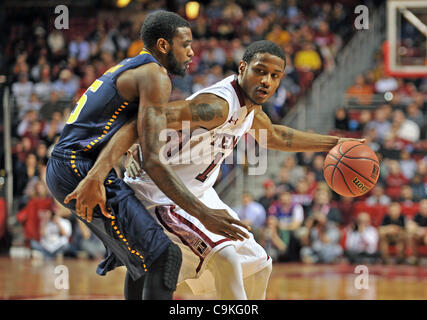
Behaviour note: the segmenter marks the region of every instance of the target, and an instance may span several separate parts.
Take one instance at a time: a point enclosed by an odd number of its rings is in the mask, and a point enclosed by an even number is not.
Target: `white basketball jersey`
[[[169,138],[163,150],[163,157],[188,188],[194,195],[199,196],[214,185],[220,171],[220,165],[233,150],[239,140],[252,126],[254,115],[253,110],[248,114],[240,87],[238,87],[236,75],[232,75],[207,88],[200,90],[186,99],[190,100],[202,93],[215,94],[228,102],[229,107],[227,120],[221,125],[211,130],[198,129],[190,133],[189,124],[187,124],[187,130],[184,125],[179,137],[175,131],[169,130]],[[125,179],[143,193],[145,197],[159,204],[167,204],[171,202],[155,184],[147,174],[143,173],[137,181],[129,179]]]

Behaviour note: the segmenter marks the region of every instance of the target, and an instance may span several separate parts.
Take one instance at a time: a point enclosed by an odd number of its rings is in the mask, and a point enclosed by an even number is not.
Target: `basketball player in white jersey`
[[[167,112],[168,128],[182,130],[183,121],[188,121],[192,133],[201,128],[206,130],[191,137],[189,141],[177,142],[178,152],[169,152],[168,156],[169,164],[186,185],[190,191],[209,207],[228,210],[231,217],[238,219],[238,215],[220,199],[213,187],[219,173],[220,165],[244,134],[255,132],[254,138],[266,148],[287,151],[328,151],[338,143],[353,139],[349,139],[303,132],[279,125],[273,125],[261,107],[274,93],[284,75],[285,59],[283,51],[274,43],[267,41],[256,41],[248,47],[239,66],[239,75],[229,77],[207,88],[200,90],[185,100],[169,103]],[[226,234],[221,235],[215,234],[206,229],[199,219],[187,213],[176,205],[162,193],[145,172],[140,173],[134,180],[134,162],[129,162],[125,180],[134,190],[137,196],[165,229],[172,240],[180,246],[183,256],[179,282],[185,281],[196,295],[216,290],[218,299],[264,299],[272,265],[271,259],[249,232],[249,237],[236,239]],[[98,172],[108,172],[121,156],[125,147],[130,147],[136,139],[136,120],[121,129],[106,146],[95,164],[99,168]],[[92,199],[88,196],[85,205],[92,208],[103,199]],[[262,129],[267,131],[267,140],[263,141],[258,133]]]

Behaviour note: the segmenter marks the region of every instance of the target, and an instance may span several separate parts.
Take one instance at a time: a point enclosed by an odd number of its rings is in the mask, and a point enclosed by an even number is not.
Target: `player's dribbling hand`
[[[106,207],[106,193],[105,188],[102,182],[96,179],[93,179],[88,176],[83,179],[72,193],[68,194],[64,200],[64,203],[67,204],[72,200],[76,200],[75,208],[77,215],[88,222],[92,222],[93,213],[93,209],[98,205],[103,215],[108,218],[112,218]]]
[[[233,225],[240,226],[250,231],[250,227],[239,220],[233,218],[226,209],[208,209],[199,219],[208,230],[214,233],[222,235],[227,238],[234,240],[244,240],[245,238],[249,238],[249,235],[243,230]]]

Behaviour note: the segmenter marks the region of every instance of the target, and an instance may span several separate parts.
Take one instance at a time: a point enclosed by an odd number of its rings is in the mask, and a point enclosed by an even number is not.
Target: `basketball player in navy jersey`
[[[164,233],[159,224],[150,216],[129,187],[119,179],[114,169],[99,179],[92,167],[102,149],[117,131],[132,119],[137,118],[138,126],[138,137],[145,163],[145,169],[163,192],[181,206],[208,225],[212,232],[226,236],[234,240],[242,239],[247,235],[233,224],[244,226],[240,221],[231,218],[227,211],[210,209],[194,196],[171,169],[159,160],[159,149],[163,146],[158,137],[161,130],[167,127],[164,105],[168,102],[171,91],[171,83],[167,72],[184,76],[193,55],[191,47],[192,37],[188,22],[176,14],[164,11],[158,11],[147,16],[140,31],[145,47],[138,56],[124,60],[107,71],[91,85],[81,97],[72,112],[47,164],[46,178],[48,187],[57,200],[76,213],[103,242],[107,249],[107,257],[98,265],[97,274],[104,275],[116,267],[125,265],[127,269],[125,288],[125,298],[133,298],[132,287],[144,279],[144,299],[172,299],[182,259],[181,251]],[[96,198],[101,195],[107,201],[94,211],[92,206],[73,192],[85,176],[89,183],[77,189]]]

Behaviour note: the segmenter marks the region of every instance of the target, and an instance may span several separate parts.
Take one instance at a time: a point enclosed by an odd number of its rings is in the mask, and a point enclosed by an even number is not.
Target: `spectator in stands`
[[[34,179],[39,179],[39,175],[40,175],[37,164],[37,156],[33,153],[29,153],[26,158],[24,163],[20,162],[16,163],[14,169],[14,193],[15,197],[21,197],[25,188],[30,181]]]
[[[312,168],[308,167],[307,166],[306,180],[308,188],[307,192],[311,195],[314,195],[315,192],[320,183],[323,183],[320,181],[316,180],[316,174],[314,170]]]
[[[347,95],[347,99],[351,102],[353,102],[360,105],[370,105],[372,101],[373,97],[373,89],[371,85],[367,84],[366,85],[365,79],[363,75],[359,75],[357,76],[356,76],[354,84],[348,88],[346,93]]]
[[[421,173],[416,172],[410,183],[414,197],[415,202],[416,201],[421,201],[419,200],[423,199],[427,198],[427,194],[426,191],[427,189],[424,182],[424,177]]]
[[[25,246],[30,247],[31,240],[40,241],[40,220],[42,215],[44,211],[48,210],[52,210],[53,202],[52,198],[49,196],[46,185],[42,181],[38,181],[32,191],[31,197],[25,207],[18,212],[17,216],[17,220],[22,224],[24,229]]]
[[[420,136],[420,129],[414,121],[406,119],[404,112],[400,110],[393,111],[392,132],[395,133],[396,137],[413,143],[418,141]]]
[[[60,30],[53,29],[49,34],[47,38],[47,43],[49,47],[53,57],[53,59],[55,62],[66,56],[66,40],[64,36],[64,33]]]
[[[367,130],[365,126],[364,131],[364,136],[366,140],[365,144],[371,148],[374,152],[378,153],[378,152],[381,148],[381,146],[378,140],[378,136],[376,131],[374,128]]]
[[[318,72],[322,67],[322,61],[320,56],[318,52],[316,51],[314,46],[310,42],[306,42],[302,44],[302,49],[296,52],[294,60],[294,64],[297,69],[301,71]]]
[[[331,263],[336,262],[338,258],[342,255],[343,251],[339,243],[340,237],[340,231],[334,222],[328,221],[326,215],[320,212],[317,212],[312,215],[310,226],[308,226],[308,233],[302,243],[304,245],[300,251],[302,261],[309,264],[314,263]]]
[[[357,122],[357,126],[355,130],[362,132],[364,132],[367,125],[372,119],[372,115],[370,110],[362,110],[360,114],[359,120]]]
[[[37,95],[33,92],[30,96],[30,100],[28,105],[28,109],[26,110],[34,110],[38,112],[40,109],[42,105],[42,103],[39,99]]]
[[[96,79],[96,72],[95,67],[91,64],[87,65],[86,65],[84,69],[84,74],[82,79],[81,80],[79,92],[82,91],[86,90]]]
[[[391,198],[385,194],[384,186],[382,184],[378,183],[377,183],[373,189],[370,196],[365,200],[366,204],[370,206],[380,205],[384,206],[388,206],[391,202]]]
[[[407,220],[407,229],[409,241],[408,243],[410,250],[411,256],[407,259],[410,264],[419,264],[419,257],[418,250],[419,246],[427,246],[427,199],[420,200],[419,211],[414,217],[413,220]]]
[[[338,202],[337,200],[334,204],[340,213],[341,219],[341,224],[342,226],[346,226],[352,221],[354,213],[356,201],[354,197],[350,197],[340,196]]]
[[[15,99],[16,99],[16,103],[18,108],[18,110],[25,109],[29,109],[28,107],[30,99],[31,94],[33,90],[33,82],[29,81],[28,78],[28,74],[26,73],[20,73],[18,76],[18,82],[13,83],[12,86],[12,93]]]
[[[275,23],[272,27],[271,31],[266,35],[266,40],[272,41],[273,42],[280,46],[288,44],[291,40],[291,36],[289,32],[285,30],[284,31],[279,23]]]
[[[240,38],[236,38],[231,41],[231,49],[233,57],[235,63],[238,64],[243,56],[245,50],[243,46],[242,41]]]
[[[260,198],[259,198],[257,202],[259,202],[264,208],[266,212],[267,212],[272,203],[277,200],[276,187],[274,182],[272,179],[268,179],[263,183],[264,193]]]
[[[19,162],[23,163],[26,159],[28,154],[32,152],[31,140],[30,139],[26,137],[22,137],[22,139],[18,140],[12,149],[12,156],[14,167],[14,171],[16,166],[17,167]]]
[[[317,29],[315,33],[314,40],[315,44],[320,47],[324,47],[328,48],[331,52],[331,55],[335,55],[336,49],[337,51],[336,42],[336,37],[337,37],[334,33],[330,31],[330,27],[328,21],[324,20],[319,22]]]
[[[399,160],[400,159],[401,147],[402,149],[401,144],[398,143],[395,138],[393,134],[390,131],[390,133],[386,135],[381,145],[380,146],[379,153],[382,154],[385,159]]]
[[[366,129],[369,129],[374,128],[376,131],[378,136],[378,140],[381,142],[385,139],[386,135],[390,133],[392,126],[391,128],[391,124],[387,119],[387,117],[385,109],[382,105],[381,107],[375,110],[374,116],[374,120],[371,121],[367,124]]]
[[[282,165],[282,167],[286,167],[288,169],[289,173],[289,181],[292,185],[296,186],[297,182],[305,177],[305,171],[303,167],[297,164],[296,157],[294,154],[289,154],[284,161]]]
[[[281,167],[279,172],[278,175],[277,185],[277,189],[276,189],[278,193],[285,192],[283,191],[288,191],[292,192],[294,189],[293,185],[290,183],[289,178],[289,169],[285,167]]]
[[[414,176],[417,169],[417,164],[416,162],[411,156],[410,148],[409,147],[401,149],[399,164],[400,165],[402,173],[408,180],[411,180]]]
[[[276,216],[268,216],[266,223],[266,227],[262,231],[260,238],[260,245],[266,250],[267,254],[271,257],[273,261],[277,261],[281,259],[286,253],[287,249],[286,245],[280,237],[279,228],[279,222]]]
[[[27,57],[27,53],[25,52],[24,52],[17,55],[16,62],[12,69],[13,76],[12,81],[14,81],[18,80],[19,75],[22,74],[28,74],[29,72],[29,67],[27,61],[26,62]]]
[[[224,49],[220,46],[218,41],[216,38],[212,37],[209,40],[207,47],[204,51],[201,58],[202,58],[203,63],[205,63],[208,67],[212,67],[214,65],[219,65],[221,68],[225,63],[225,58],[226,54]]]
[[[69,246],[66,247],[64,251],[64,256],[68,257],[77,258],[81,258],[98,259],[104,256],[106,251],[105,247],[102,242],[99,238],[95,236],[85,224],[79,219],[73,215],[72,215],[70,210],[61,205],[56,208],[59,212],[59,216],[66,218],[70,220],[72,233],[69,242]]]
[[[40,115],[43,119],[47,119],[51,117],[54,112],[58,111],[62,113],[66,108],[68,106],[71,104],[70,101],[65,101],[61,99],[60,98],[60,93],[56,92],[57,91],[52,90],[50,94],[50,99],[44,104],[42,106],[40,110]]]
[[[238,64],[235,63],[232,52],[231,51],[227,51],[226,54],[226,59],[224,64],[222,68],[223,68],[223,74],[234,73],[236,73],[238,69]]]
[[[206,85],[209,86],[219,81],[224,77],[221,65],[217,64],[214,64],[209,70],[209,72],[207,76],[206,77]]]
[[[341,223],[341,214],[337,208],[332,206],[331,200],[332,196],[331,192],[329,188],[325,183],[320,183],[315,192],[312,204],[309,207],[306,212],[306,219],[305,224],[309,226],[313,223],[311,220],[315,218],[315,214],[320,214],[325,216],[328,222],[332,222],[338,225]]]
[[[406,108],[407,119],[412,121],[416,123],[421,130],[424,126],[425,126],[426,122],[422,112],[420,109],[422,108],[416,103],[410,103]]]
[[[261,230],[265,225],[266,217],[266,212],[263,206],[259,202],[254,201],[253,196],[250,192],[244,192],[242,195],[242,203],[241,207],[237,208],[236,211],[241,221],[250,226],[256,240],[258,240],[260,236]]]
[[[395,245],[397,250],[397,263],[404,263],[404,253],[406,242],[405,221],[405,217],[401,213],[401,205],[397,202],[392,202],[389,206],[387,213],[384,217],[380,227],[379,228],[380,242],[380,246],[381,256],[384,264],[388,264],[390,262],[389,257],[389,245]]]
[[[47,146],[45,142],[43,141],[41,142],[40,142],[36,149],[35,154],[36,154],[37,162],[39,163],[41,161],[46,163],[48,159],[47,152]]]
[[[312,163],[315,155],[316,155],[316,152],[300,152],[296,154],[297,162],[298,165],[300,166],[307,167],[311,166]]]
[[[45,126],[43,131],[42,134],[46,141],[53,141],[54,137],[62,132],[63,129],[65,125],[65,123],[62,116],[62,113],[58,111],[54,111],[56,112],[53,112],[51,118]]]
[[[45,210],[40,219],[40,241],[32,240],[30,243],[33,250],[41,252],[44,258],[52,259],[65,252],[69,246],[69,240],[72,233],[72,229],[70,221],[62,216],[62,210],[58,209],[59,204],[57,202],[51,210]]]
[[[317,181],[320,182],[325,180],[323,172],[324,157],[322,154],[318,153],[314,156],[310,171],[314,173],[316,182]]]
[[[79,63],[85,62],[89,59],[90,55],[90,47],[89,42],[84,39],[83,35],[79,34],[78,33],[70,43],[69,46],[69,55],[76,58]]]
[[[418,210],[418,203],[414,201],[414,198],[412,188],[408,185],[403,185],[401,189],[401,193],[399,201],[401,205],[401,212],[406,216],[410,216],[412,217],[415,213],[416,210]]]
[[[304,218],[304,212],[302,206],[296,203],[292,203],[292,196],[290,192],[284,191],[279,194],[279,199],[271,205],[268,211],[268,219],[272,218],[277,219],[278,223],[277,231],[282,242],[286,245],[286,249],[281,258],[282,259],[293,261],[299,260],[299,242],[296,237],[295,233],[302,225]]]
[[[313,200],[313,194],[310,193],[308,183],[305,178],[301,178],[297,183],[295,187],[295,191],[292,194],[292,201],[293,203],[297,203],[303,206],[305,213],[311,205]]]
[[[52,83],[50,79],[50,67],[49,65],[45,65],[41,68],[40,75],[40,80],[34,84],[34,92],[42,102],[44,102],[48,101],[50,97],[50,93],[52,90]]]
[[[59,79],[53,83],[53,90],[57,92],[58,93],[60,97],[62,97],[66,99],[72,99],[73,97],[76,93],[79,87],[79,81],[73,74],[70,70],[66,69],[65,69],[60,72]]]
[[[390,171],[385,181],[386,185],[386,194],[393,200],[398,200],[400,196],[401,190],[401,186],[409,184],[409,180],[402,174],[400,166],[398,160],[390,160],[386,163]]]
[[[346,109],[342,107],[339,108],[335,110],[335,129],[339,130],[348,131],[349,131],[349,121],[348,114]]]
[[[37,64],[34,65],[31,69],[30,74],[30,78],[35,82],[36,82],[40,81],[41,77],[42,70],[45,66],[49,66],[48,65],[47,59],[45,55],[41,55],[38,60]]]
[[[379,240],[378,230],[371,225],[370,215],[364,211],[358,214],[355,222],[348,229],[346,233],[345,250],[345,254],[351,264],[356,264],[375,263],[378,257],[377,253]]]

